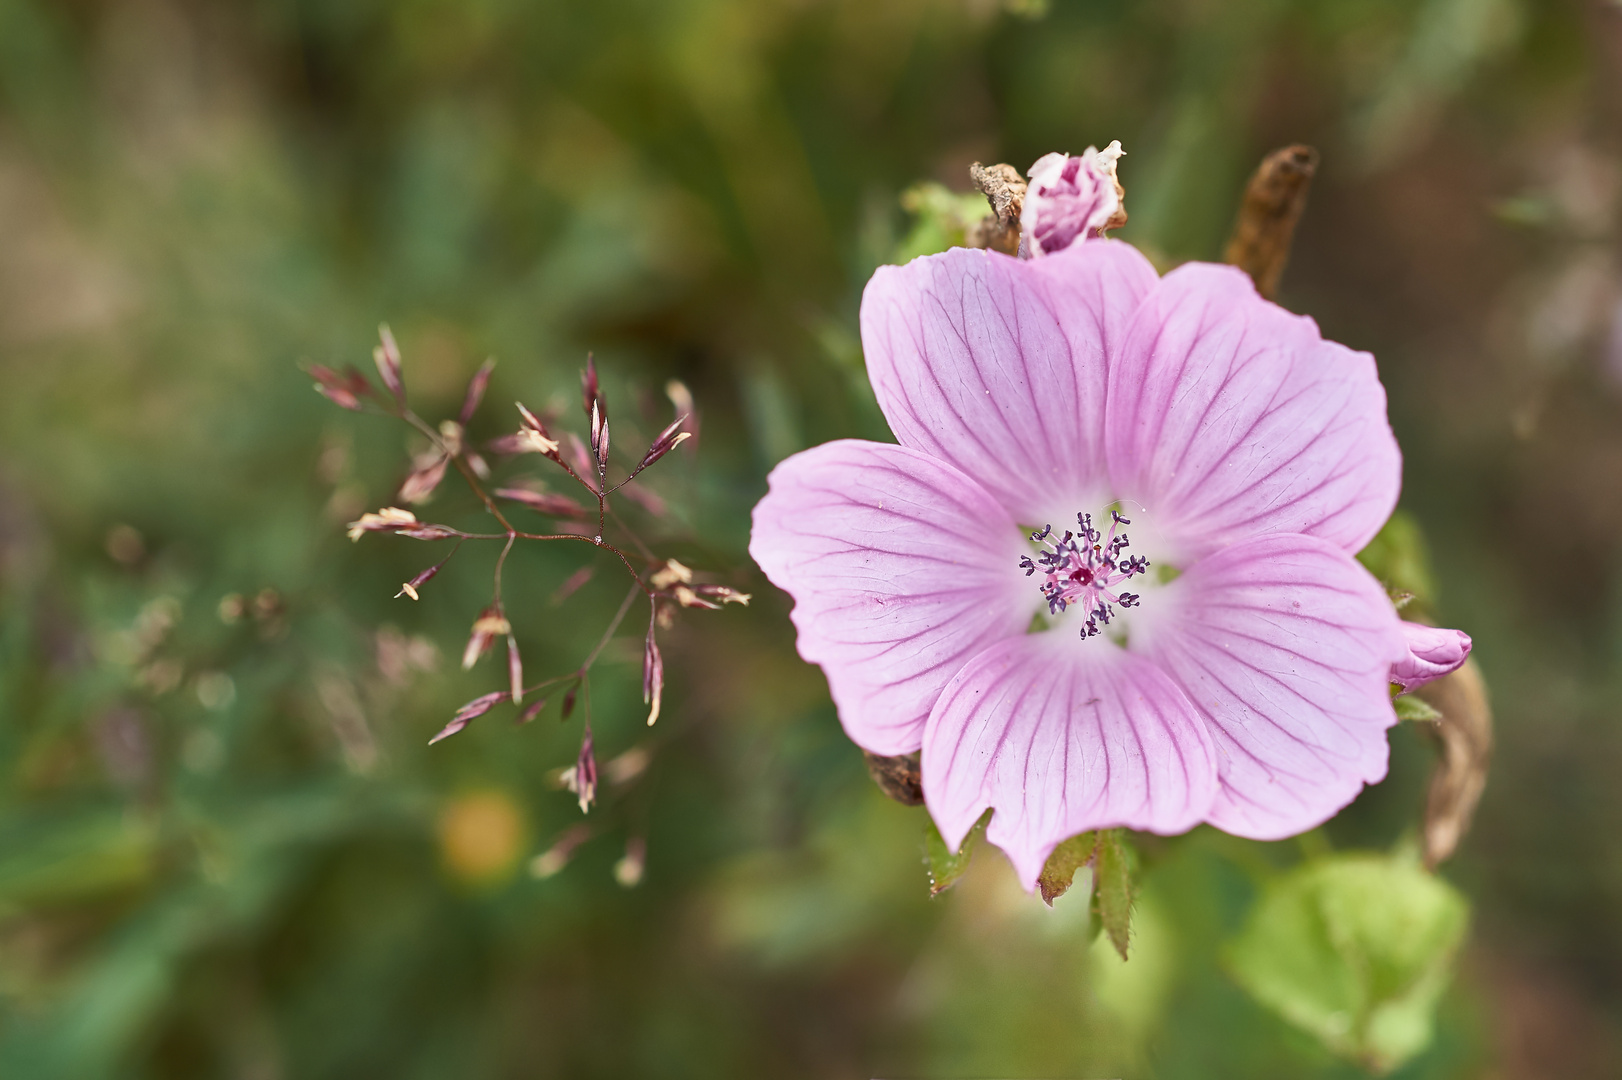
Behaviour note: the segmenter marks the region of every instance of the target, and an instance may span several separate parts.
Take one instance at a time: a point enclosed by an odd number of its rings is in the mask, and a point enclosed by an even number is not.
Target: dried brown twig
[[[1432,727],[1441,754],[1430,781],[1422,826],[1422,848],[1425,865],[1432,869],[1453,855],[1468,830],[1486,782],[1494,743],[1492,715],[1479,665],[1472,659],[1457,671],[1418,690],[1416,694],[1442,714]]]
[[[1297,144],[1274,151],[1265,158],[1249,182],[1223,260],[1244,270],[1252,277],[1260,294],[1270,299],[1274,297],[1289,254],[1296,226],[1304,208],[1310,184],[1318,163],[1318,152],[1311,147]]]

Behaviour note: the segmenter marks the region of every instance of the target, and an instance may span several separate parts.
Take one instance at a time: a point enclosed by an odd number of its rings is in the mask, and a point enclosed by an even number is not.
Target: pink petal
[[[1404,693],[1412,691],[1461,667],[1469,656],[1473,643],[1469,635],[1459,630],[1437,628],[1405,621],[1401,625],[1406,645],[1406,655],[1391,667],[1389,681],[1400,685]]]
[[[1025,889],[1031,889],[1052,849],[1066,838],[1091,829],[1121,826],[1167,834],[1184,831],[1205,817],[1216,790],[1216,761],[1210,736],[1182,692],[1150,662],[1099,638],[1084,641],[1069,631],[1059,630],[1007,639],[977,656],[945,689],[930,716],[921,759],[925,800],[946,842],[954,850],[987,807],[996,809],[986,836],[1008,854]]]
[[[1406,654],[1396,615],[1380,584],[1351,557],[1325,540],[1299,535],[1277,535],[1244,541],[1200,561],[1146,604],[1144,632],[1132,643],[1170,674],[1207,721],[1217,748],[1221,787],[1207,820],[1230,833],[1258,839],[1282,839],[1320,824],[1352,800],[1364,784],[1382,779],[1387,767],[1386,729],[1396,723],[1387,681],[1390,665]]]
[[[1224,265],[1186,264],[1166,276],[1138,310],[1113,369],[1107,415],[1107,450],[1116,493],[1144,504],[1166,536],[1195,557],[1249,536],[1289,532],[1319,536],[1349,551],[1359,550],[1391,515],[1401,487],[1401,456],[1386,418],[1386,402],[1372,356],[1323,340],[1315,323],[1260,298],[1245,273]]]
[[[1068,518],[1104,485],[1101,451],[1107,357],[1141,298],[1155,285],[1154,270],[1134,248],[1114,241],[1080,244],[1049,258],[1025,262],[991,251],[960,248],[876,271],[862,298],[861,327],[869,374],[880,405],[900,443],[949,462],[981,482],[1019,521],[1040,524],[1043,515]]]
[[[854,742],[877,754],[899,754],[918,749],[928,713],[943,687],[968,660],[995,641],[1023,632],[1041,598],[1017,568],[1024,542],[1013,519],[973,479],[916,451],[892,445],[846,440],[826,444],[786,459],[771,472],[769,494],[755,507],[750,553],[774,584],[793,595],[800,656],[823,667],[843,725]]]

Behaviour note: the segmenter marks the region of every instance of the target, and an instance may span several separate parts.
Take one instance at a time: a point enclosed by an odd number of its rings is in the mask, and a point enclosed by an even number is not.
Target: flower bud
[[[586,511],[571,499],[555,493],[535,491],[524,488],[498,488],[493,493],[495,497],[519,503],[537,512],[551,516],[561,516],[581,518],[586,517]]]
[[[508,695],[505,691],[495,691],[471,700],[458,709],[453,719],[428,742],[432,745],[463,730],[471,720],[486,713]]]
[[[417,519],[412,512],[391,506],[383,508],[376,513],[366,513],[359,519],[348,524],[348,536],[353,541],[357,541],[363,533],[373,531],[401,531],[418,524]]]
[[[486,360],[475,373],[469,382],[462,407],[458,419],[461,426],[465,428],[471,420],[484,396],[495,362],[493,357]]]
[[[1051,153],[1033,163],[1021,213],[1020,255],[1033,258],[1052,254],[1076,242],[1102,235],[1103,230],[1125,224],[1124,191],[1116,176],[1116,163],[1123,154],[1118,140],[1101,151],[1090,146],[1080,157]]]
[[[523,666],[518,646],[514,637],[509,633],[507,637],[508,651],[508,667],[512,702],[516,705],[521,703],[523,694]]]
[[[587,814],[591,805],[595,800],[597,785],[597,768],[593,753],[593,738],[589,725],[584,731],[582,743],[574,766],[565,771],[561,779],[565,787],[578,796],[578,803],[582,812]]]
[[[656,643],[654,624],[651,620],[645,642],[643,683],[644,703],[651,706],[647,721],[647,726],[652,726],[657,720],[660,714],[663,685],[663,668],[662,655]]]
[[[436,453],[431,456],[425,455],[417,460],[414,470],[410,473],[399,489],[398,498],[411,503],[426,502],[443,478],[449,459],[442,453]]]
[[[511,630],[510,624],[495,607],[486,609],[475,622],[463,656],[462,665],[464,670],[470,669],[485,652],[489,650],[496,636],[509,634]]]
[[[1391,667],[1390,681],[1400,687],[1400,693],[1407,693],[1456,670],[1464,664],[1472,649],[1472,639],[1462,631],[1432,627],[1404,621],[1402,628],[1408,651],[1408,656]]]
[[[690,433],[679,430],[686,420],[687,416],[683,415],[678,418],[655,438],[638,467],[638,471],[651,465],[690,437]]]
[[[363,376],[351,366],[343,375],[321,365],[310,365],[309,374],[316,379],[315,389],[334,403],[351,411],[359,411],[363,408],[360,399],[371,394],[372,389]]]
[[[405,407],[405,394],[403,384],[401,359],[399,349],[387,324],[382,324],[379,328],[381,343],[374,350],[374,360],[384,385],[391,392],[400,408]]]
[[[675,584],[689,584],[692,580],[692,571],[675,559],[669,559],[663,567],[650,576],[649,582],[655,590],[664,590]]]

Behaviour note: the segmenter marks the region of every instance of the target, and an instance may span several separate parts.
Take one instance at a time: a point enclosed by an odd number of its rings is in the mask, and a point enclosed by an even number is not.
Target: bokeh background
[[[786,605],[747,560],[748,512],[775,460],[828,437],[887,435],[866,388],[855,321],[861,286],[909,232],[900,193],[922,179],[967,189],[967,166],[1122,140],[1130,239],[1163,263],[1219,257],[1246,175],[1268,149],[1305,140],[1324,156],[1280,300],[1378,358],[1406,459],[1405,506],[1429,535],[1441,617],[1473,633],[1498,714],[1499,752],[1474,832],[1445,872],[1473,901],[1473,929],[1430,1047],[1401,1077],[1572,1078],[1622,1076],[1622,348],[1617,217],[1622,189],[1622,9],[1602,0],[597,0],[242,0],[0,0],[0,1076],[29,1078],[1129,1076],[1171,1078],[1362,1076],[1248,999],[1221,960],[1264,875],[1312,850],[1392,846],[1413,830],[1433,749],[1409,729],[1395,730],[1393,776],[1304,844],[1240,844],[1207,830],[1147,848],[1133,959],[1124,966],[1087,939],[1085,901],[1031,901],[988,849],[957,888],[932,901],[921,861],[924,814],[881,797],[839,729],[820,674],[795,658]],[[451,416],[477,363],[499,358],[479,438],[510,429],[513,398],[572,409],[587,349],[603,368],[620,446],[636,447],[668,419],[667,379],[684,380],[701,411],[701,437],[649,475],[668,512],[627,511],[660,549],[757,596],[749,609],[686,613],[665,637],[670,689],[658,728],[642,727],[639,624],[612,642],[592,683],[598,754],[648,766],[605,793],[567,867],[537,878],[533,861],[583,819],[551,777],[575,758],[580,717],[516,728],[499,712],[431,750],[425,744],[459,703],[501,683],[494,662],[463,674],[455,660],[486,595],[494,550],[469,546],[414,604],[390,598],[431,549],[403,538],[344,539],[343,522],[389,501],[415,443],[394,421],[342,412],[312,392],[300,364],[365,365],[382,320],[395,327],[418,411]],[[607,623],[623,592],[609,567],[561,603],[553,595],[591,551],[562,543],[521,547],[508,571],[509,603],[531,673],[572,669]],[[433,516],[469,516],[467,497],[446,484]],[[633,888],[620,860],[642,841],[647,867]]]

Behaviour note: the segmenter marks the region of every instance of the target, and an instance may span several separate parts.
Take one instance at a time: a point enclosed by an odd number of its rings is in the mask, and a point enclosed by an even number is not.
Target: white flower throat
[[[1118,614],[1117,610],[1136,607],[1142,595],[1124,590],[1125,582],[1148,571],[1149,560],[1141,555],[1124,556],[1130,540],[1121,527],[1132,523],[1118,511],[1110,510],[1111,521],[1108,536],[1094,527],[1091,514],[1077,514],[1078,532],[1069,530],[1055,538],[1051,524],[1030,535],[1033,542],[1043,546],[1034,558],[1024,555],[1019,563],[1029,577],[1041,572],[1040,590],[1048,604],[1050,614],[1056,615],[1075,605],[1087,616],[1080,634],[1083,638],[1097,636]]]

